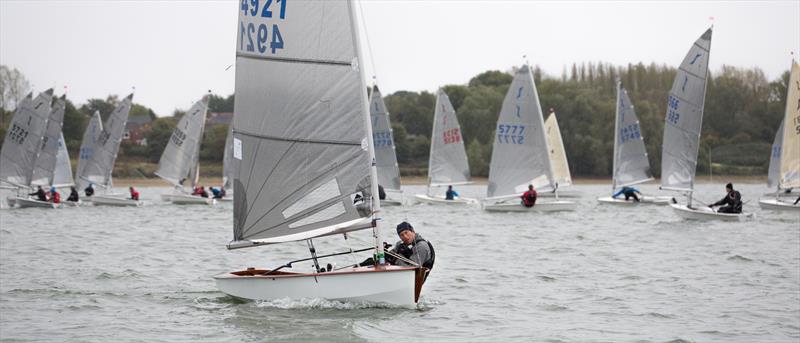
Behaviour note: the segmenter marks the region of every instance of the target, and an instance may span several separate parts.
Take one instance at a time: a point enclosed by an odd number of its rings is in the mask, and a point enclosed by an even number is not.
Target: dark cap
[[[399,224],[398,224],[396,228],[398,235],[402,232],[406,230],[414,231],[412,225],[405,221]]]
[[[732,183],[727,183],[726,186],[727,189],[733,189],[733,187]]]

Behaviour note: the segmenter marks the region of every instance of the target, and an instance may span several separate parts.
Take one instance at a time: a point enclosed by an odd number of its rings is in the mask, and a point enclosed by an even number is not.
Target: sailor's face
[[[404,244],[412,244],[415,238],[415,232],[410,230],[403,230],[399,235],[400,238]]]

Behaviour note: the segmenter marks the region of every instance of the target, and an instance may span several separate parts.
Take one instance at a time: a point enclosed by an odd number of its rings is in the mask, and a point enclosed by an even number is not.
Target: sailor
[[[56,187],[51,187],[49,194],[50,194],[50,200],[55,204],[61,203],[60,202],[60,195],[57,191]]]
[[[76,202],[80,201],[79,200],[79,194],[77,190],[74,186],[72,186],[70,191],[70,195],[68,196],[67,201]]]
[[[47,196],[45,192],[42,188],[41,186],[38,186],[36,191],[32,193],[30,193],[27,195],[33,196],[35,195],[39,201],[48,201]]]
[[[379,200],[386,200],[386,194],[384,189],[382,185],[379,184],[378,187]]]
[[[719,208],[716,212],[723,213],[741,213],[743,204],[742,204],[740,192],[734,190],[732,184],[733,183],[728,183],[725,188],[727,193],[725,197],[719,201],[713,204],[709,205],[709,208],[713,208],[714,206],[727,205]]]
[[[220,188],[210,187],[214,199],[218,199],[222,198],[222,197],[221,193]]]
[[[449,185],[447,190],[445,194],[445,200],[454,200],[455,198],[456,197],[461,196],[453,189],[452,185]]]
[[[85,189],[84,191],[86,196],[89,197],[93,196],[95,192],[94,189],[93,185],[91,182]]]
[[[524,192],[522,196],[521,195],[522,203],[524,206],[529,208],[534,206],[536,202],[538,196],[532,184],[529,184],[528,189],[528,191]]]
[[[130,195],[130,199],[133,200],[139,200],[139,192],[135,190],[133,186],[131,186],[129,187]]]
[[[401,222],[396,228],[398,235],[400,239],[390,251],[386,258],[389,263],[400,266],[414,266],[411,262],[431,270],[435,261],[435,253],[431,244],[415,232],[411,224],[407,222]],[[399,255],[403,257],[402,259],[393,255]]]
[[[631,198],[633,198],[635,202],[639,202],[640,200],[636,194],[637,193],[641,195],[642,193],[637,189],[633,187],[627,186],[625,186],[617,192],[613,195],[612,194],[612,198],[616,198],[620,195],[624,195],[625,197],[625,201],[627,201]]]

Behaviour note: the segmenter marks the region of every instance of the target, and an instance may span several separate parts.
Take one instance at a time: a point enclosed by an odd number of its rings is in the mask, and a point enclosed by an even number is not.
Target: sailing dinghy
[[[692,201],[700,136],[701,133],[712,31],[710,27],[694,43],[679,67],[671,90],[668,95],[668,105],[665,121],[662,155],[661,190],[683,192],[689,201],[685,204],[669,204],[677,214],[684,219],[703,220],[737,220],[751,215],[745,213],[737,214],[719,213],[706,206],[694,207]]]
[[[416,200],[426,203],[456,205],[475,204],[478,200],[464,197],[456,197],[452,200],[446,200],[444,194],[433,194],[432,189],[441,191],[442,187],[471,184],[468,163],[460,128],[455,111],[446,93],[441,88],[437,94],[433,124],[429,161],[427,194],[415,194]]]
[[[654,180],[650,170],[649,161],[639,123],[633,104],[618,77],[617,81],[617,93],[615,122],[614,149],[612,161],[612,183],[611,194],[617,193],[618,188],[635,185]],[[638,202],[632,199],[616,198],[610,196],[597,198],[601,204],[617,204],[624,205],[647,204],[667,204],[671,201],[671,197],[659,197],[647,195],[641,195]]]
[[[567,157],[555,111],[551,107],[549,116],[545,121],[545,130],[550,150],[550,157],[553,170],[553,174],[557,186],[559,198],[580,198],[580,192],[563,188],[572,186],[571,174],[569,169]],[[539,193],[538,196],[544,198],[555,197],[555,190],[552,191]]]
[[[132,104],[133,93],[122,100],[108,118],[93,141],[89,158],[84,160],[82,155],[79,160],[78,177],[85,184],[91,183],[95,186],[102,188],[103,194],[96,194],[90,197],[84,197],[84,199],[91,202],[95,205],[122,206],[141,206],[143,201],[126,198],[126,194],[119,194],[111,193],[113,185],[112,174],[113,168],[124,132],[125,127]],[[83,149],[87,136],[91,136],[89,130],[93,128],[91,122],[84,135],[81,154],[83,154]],[[91,142],[93,137],[89,137]],[[80,165],[85,162],[85,165]]]
[[[412,305],[418,301],[425,273],[425,268],[385,265],[377,215],[380,211],[375,153],[359,41],[353,1],[264,2],[263,12],[271,11],[271,16],[261,16],[262,8],[249,7],[249,2],[242,3],[239,11],[235,87],[235,115],[233,125],[234,189],[233,240],[226,247],[233,249],[302,241],[309,245],[311,258],[289,262],[276,268],[243,270],[214,276],[220,291],[238,298],[264,300],[287,298],[322,298],[334,300]],[[319,268],[319,259],[337,254],[317,255],[312,239],[372,228],[376,244],[366,249],[374,251],[376,264],[369,267]],[[303,260],[314,260],[314,270],[307,272],[286,271]],[[271,31],[269,49],[265,43],[257,43],[256,32]]]
[[[769,170],[768,184],[772,187],[776,187],[775,199],[761,199],[759,202],[761,209],[774,210],[800,211],[800,203],[794,205],[795,199],[782,199],[777,195],[785,192],[781,191],[787,189],[800,188],[800,66],[793,59],[790,74],[787,93],[787,101],[784,118],[778,131],[773,146]]]
[[[377,86],[374,86],[370,97],[370,111],[373,133],[373,141],[375,145],[376,164],[378,175],[378,182],[384,189],[386,194],[386,198],[381,200],[382,206],[398,206],[402,205],[403,199],[403,193],[400,187],[400,176],[395,149],[393,134],[389,119],[389,114],[387,110],[381,94]]]
[[[214,199],[190,194],[183,189],[183,183],[187,178],[191,178],[191,189],[197,187],[199,179],[199,154],[208,106],[209,96],[204,96],[201,100],[197,101],[178,122],[161,156],[158,170],[154,173],[174,186],[174,192],[170,194],[161,194],[162,200],[168,201],[177,204],[185,205],[194,204],[211,205],[215,203]]]
[[[59,187],[55,181],[55,173],[58,163],[62,133],[62,128],[65,109],[65,97],[56,100],[51,108],[47,122],[45,132],[33,171],[31,185],[33,187],[41,187],[48,190],[52,187]],[[17,203],[22,207],[57,207],[61,204],[53,204],[49,201],[45,202],[30,197],[27,199],[18,199]]]
[[[498,118],[496,136],[494,141],[486,198],[483,203],[484,211],[523,212],[535,211],[539,212],[570,211],[575,209],[577,203],[558,199],[558,189],[551,156],[551,151],[536,87],[530,67],[526,64],[517,70],[505,98]],[[555,200],[545,200],[539,199],[533,207],[525,207],[522,203],[520,197],[527,190],[529,185],[533,185],[539,193],[553,192],[556,196]],[[569,181],[569,172],[564,159],[562,177]],[[554,131],[560,144],[560,133]],[[563,155],[563,146],[559,146],[561,150]]]
[[[0,183],[4,188],[16,190],[17,195],[8,198],[9,206],[29,207],[54,208],[58,205],[49,202],[31,198],[27,195],[32,188],[34,179],[34,170],[37,166],[38,157],[42,149],[43,141],[48,129],[48,120],[54,114],[51,108],[53,90],[49,89],[33,99],[31,94],[21,101],[8,127],[0,155]]]

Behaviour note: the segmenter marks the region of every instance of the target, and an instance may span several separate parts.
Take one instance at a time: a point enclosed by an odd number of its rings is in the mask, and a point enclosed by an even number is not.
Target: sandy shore
[[[714,176],[710,178],[706,175],[698,175],[697,180],[697,184],[705,184],[709,183],[718,184],[724,184],[729,182],[736,183],[753,184],[766,183],[766,175],[744,176],[740,175],[730,176]],[[118,187],[126,187],[130,185],[137,187],[169,187],[168,183],[158,178],[114,178],[114,184]],[[610,184],[612,179],[599,177],[594,178],[590,177],[573,178],[573,183],[578,184]],[[420,176],[414,177],[402,177],[400,182],[404,185],[427,185],[427,177]],[[200,184],[206,186],[220,186],[222,182],[222,178],[204,177],[200,179]],[[475,185],[487,185],[488,179],[484,177],[475,177],[472,179]],[[649,183],[655,184],[661,182],[657,179]]]

